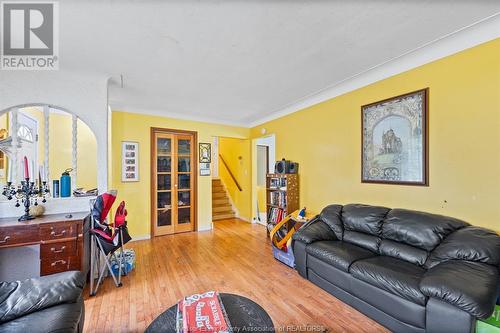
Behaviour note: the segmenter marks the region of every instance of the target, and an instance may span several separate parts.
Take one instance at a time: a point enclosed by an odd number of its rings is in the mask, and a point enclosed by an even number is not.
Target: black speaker
[[[288,161],[284,159],[280,160],[282,161],[277,161],[275,164],[275,173],[278,174],[285,174],[289,172],[290,161]]]
[[[295,174],[299,173],[298,172],[299,164],[296,162],[290,162],[289,165],[289,169],[288,173]]]

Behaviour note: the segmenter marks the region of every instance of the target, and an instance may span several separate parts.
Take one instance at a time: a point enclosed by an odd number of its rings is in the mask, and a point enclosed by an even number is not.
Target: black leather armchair
[[[500,236],[493,231],[469,225],[468,223],[454,218],[421,212],[356,204],[327,206],[316,219],[294,234],[292,246],[295,257],[296,268],[299,274],[395,332],[444,332],[469,333],[474,331],[476,318],[487,318],[493,311],[496,298],[500,291]]]
[[[11,332],[82,332],[84,320],[84,304],[82,294],[85,283],[84,275],[76,270],[42,277],[13,282],[0,282],[0,332],[4,333]]]

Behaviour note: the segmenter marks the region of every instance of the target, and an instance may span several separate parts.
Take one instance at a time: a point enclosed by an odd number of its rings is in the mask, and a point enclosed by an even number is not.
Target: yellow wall
[[[113,165],[111,187],[118,190],[118,200],[125,200],[129,214],[127,219],[130,233],[135,237],[145,237],[150,235],[150,127],[156,127],[187,130],[198,132],[198,142],[212,143],[214,136],[241,138],[248,138],[251,129],[191,121],[114,111],[112,115],[112,155]],[[134,141],[139,142],[139,182],[121,182],[121,141]],[[211,177],[198,176],[198,229],[205,230],[210,228],[212,219],[211,194]]]
[[[219,165],[219,176],[226,186],[232,201],[238,212],[238,216],[243,219],[250,221],[252,217],[251,210],[251,148],[250,144],[251,140],[247,139],[238,139],[221,137],[219,140],[219,152],[223,157],[242,189],[240,192],[226,168],[220,160]]]
[[[277,155],[299,162],[301,204],[317,212],[330,203],[348,203],[357,202],[421,210],[463,218],[473,224],[500,230],[500,39],[487,43],[378,82],[252,129],[252,137],[259,137],[263,127],[267,132],[276,134]],[[366,104],[429,86],[430,187],[366,184],[360,182],[361,165],[361,118],[360,107]]]

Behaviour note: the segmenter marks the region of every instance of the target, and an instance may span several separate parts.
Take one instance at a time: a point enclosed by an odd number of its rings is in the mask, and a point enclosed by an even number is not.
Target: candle
[[[26,156],[25,155],[23,159],[24,173],[24,177],[25,179],[29,178],[29,174],[28,161]]]
[[[44,165],[40,165],[39,168],[39,170],[40,180],[43,182],[47,181],[45,180],[45,176]]]
[[[8,162],[8,182],[11,183],[12,183],[13,180],[12,179],[13,175],[12,177],[13,172],[12,167],[12,161],[9,157]]]
[[[31,160],[31,166],[30,171],[31,169],[30,177],[32,182],[35,182],[36,180],[37,175],[36,177],[35,165],[34,160]]]

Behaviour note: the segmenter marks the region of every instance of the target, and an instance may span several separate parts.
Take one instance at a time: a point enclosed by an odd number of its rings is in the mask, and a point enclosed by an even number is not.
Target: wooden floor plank
[[[151,240],[132,242],[127,245],[136,251],[136,269],[122,279],[123,287],[116,289],[111,278],[107,278],[95,297],[85,298],[86,314],[84,332],[143,332],[152,320],[185,295],[211,290],[238,294],[251,298],[262,306],[272,318],[277,330],[290,331],[287,327],[294,324],[305,329],[315,326],[316,331],[341,332],[388,332],[385,328],[301,277],[292,269],[273,259],[270,243],[263,226],[247,223],[236,219],[216,221],[214,230],[205,232],[189,233],[158,237]]]

